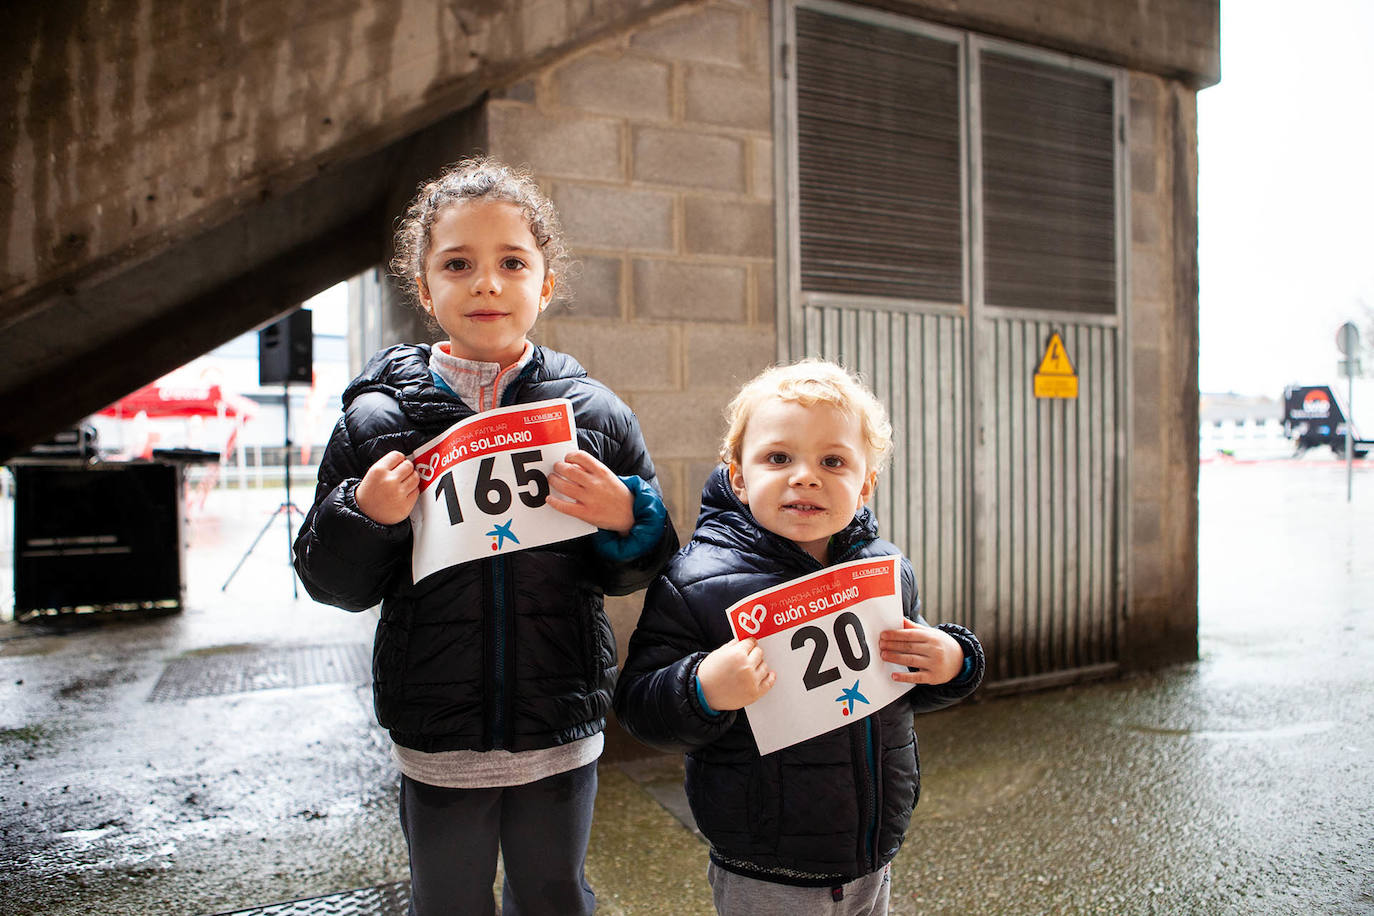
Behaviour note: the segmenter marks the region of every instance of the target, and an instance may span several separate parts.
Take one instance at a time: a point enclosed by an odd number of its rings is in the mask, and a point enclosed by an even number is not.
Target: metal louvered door
[[[1123,587],[1121,553],[1124,448],[1122,307],[1123,263],[1121,220],[1124,181],[1120,80],[1113,71],[997,43],[971,39],[971,145],[973,150],[975,435],[976,605],[992,681],[1008,687],[1075,679],[1115,670],[1118,660]],[[1076,398],[1037,397],[1034,380],[1056,333],[1078,380]]]
[[[905,552],[915,566],[927,618],[971,625],[989,650],[989,683],[1011,686],[1103,673],[1117,664],[1123,591],[1124,395],[1124,138],[1120,128],[1124,83],[1118,71],[830,0],[775,0],[777,38],[784,58],[779,79],[779,284],[789,305],[780,357],[824,356],[859,372],[891,412],[896,440],[892,466],[880,479],[875,505],[882,533]],[[1052,333],[1058,333],[1078,375],[1077,398],[1038,398],[1033,381]]]
[[[963,48],[961,35],[883,13],[817,1],[786,7],[794,45],[795,81],[786,99],[797,139],[785,172],[791,180],[786,200],[797,207],[789,241],[795,267],[787,278],[791,308],[787,357],[824,356],[860,373],[891,412],[896,440],[892,466],[880,476],[874,505],[882,535],[897,544],[913,562],[925,612],[931,619],[972,624],[971,565],[971,503],[968,294]]]
[[[968,457],[968,376],[966,321],[960,317],[903,311],[853,308],[840,305],[809,305],[805,308],[804,353],[833,360],[860,374],[890,412],[895,442],[892,466],[881,475],[873,504],[882,536],[898,545],[913,563],[921,593],[922,609],[929,619],[973,625],[970,587],[971,473]]]

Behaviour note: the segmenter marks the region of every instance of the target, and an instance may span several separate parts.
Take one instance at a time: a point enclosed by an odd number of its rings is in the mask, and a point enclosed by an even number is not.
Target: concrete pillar
[[[1198,350],[1196,92],[1175,82],[1139,73],[1131,75],[1129,116],[1131,225],[1130,240],[1131,489],[1128,495],[1130,593],[1125,633],[1125,662],[1134,666],[1197,658],[1197,356]]]

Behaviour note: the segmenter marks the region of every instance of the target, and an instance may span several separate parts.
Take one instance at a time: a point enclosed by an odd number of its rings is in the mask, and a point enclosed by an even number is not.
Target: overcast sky
[[[1337,383],[1335,334],[1342,321],[1355,319],[1367,339],[1374,314],[1374,0],[1311,0],[1301,5],[1282,0],[1223,0],[1221,7],[1221,82],[1199,94],[1200,390],[1279,396],[1285,383]]]

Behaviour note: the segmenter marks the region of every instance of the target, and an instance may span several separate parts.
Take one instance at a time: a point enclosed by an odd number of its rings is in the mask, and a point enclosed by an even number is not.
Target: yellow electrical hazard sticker
[[[1034,395],[1038,398],[1078,398],[1078,378],[1065,350],[1062,340],[1058,332],[1052,332],[1045,353],[1034,376]]]

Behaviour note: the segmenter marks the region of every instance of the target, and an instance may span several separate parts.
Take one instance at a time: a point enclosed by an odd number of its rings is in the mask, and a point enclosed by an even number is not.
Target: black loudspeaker
[[[309,383],[312,379],[313,357],[313,344],[311,312],[302,308],[261,329],[259,333],[259,385],[299,382]]]

